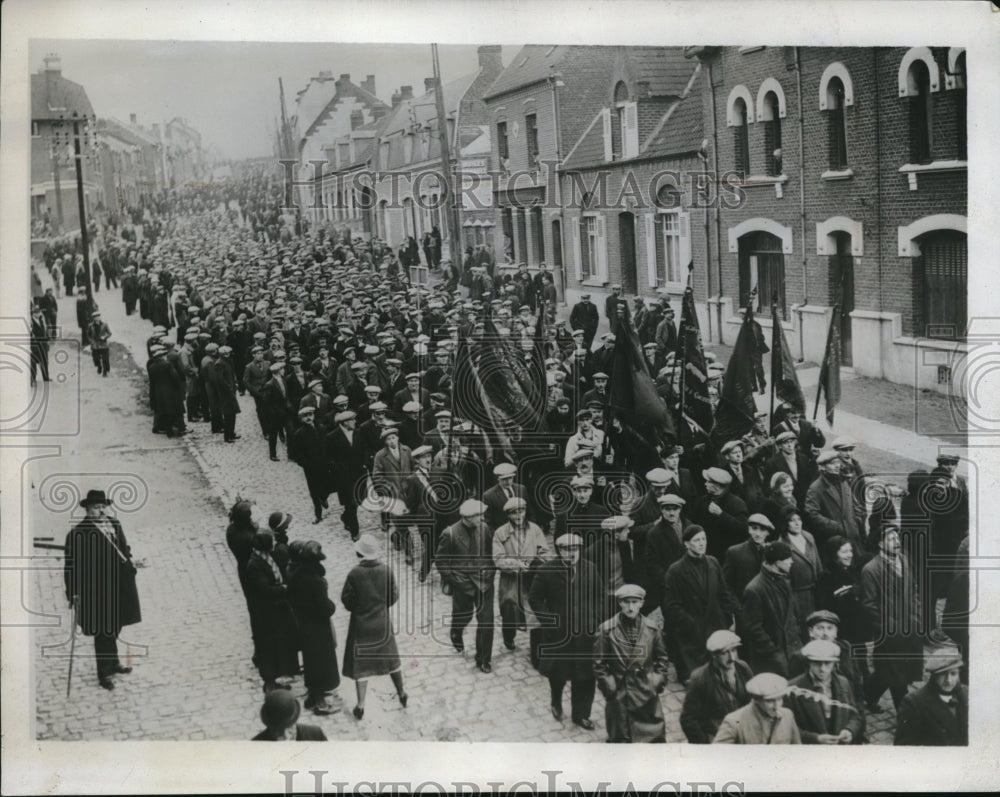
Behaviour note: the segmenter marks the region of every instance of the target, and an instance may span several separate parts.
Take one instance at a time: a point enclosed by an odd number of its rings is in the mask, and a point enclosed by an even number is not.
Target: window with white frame
[[[596,213],[586,213],[580,217],[572,220],[573,230],[573,247],[576,264],[577,278],[582,281],[607,281],[607,250],[606,221],[603,215]]]
[[[598,249],[600,242],[598,230],[598,220],[596,216],[584,216],[582,220],[583,224],[581,231],[582,236],[581,244],[583,259],[582,264],[585,278],[595,278],[599,276],[599,262]]]
[[[679,288],[685,283],[687,267],[691,259],[690,214],[683,210],[680,191],[676,187],[669,185],[661,188],[657,193],[656,200],[657,210],[644,215],[647,259],[648,281],[650,288],[669,286]]]

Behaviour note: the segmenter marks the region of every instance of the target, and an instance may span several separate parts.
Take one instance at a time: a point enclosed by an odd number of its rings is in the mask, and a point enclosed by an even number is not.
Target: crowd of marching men
[[[847,437],[828,442],[795,401],[783,401],[775,414],[751,412],[737,435],[698,434],[690,399],[692,320],[684,307],[679,330],[667,297],[628,304],[617,285],[603,310],[610,329],[595,348],[601,313],[585,294],[564,321],[552,307],[549,270],[499,269],[488,255],[474,269],[490,280],[456,277],[429,287],[412,285],[394,250],[375,238],[367,241],[323,229],[293,236],[273,225],[276,192],[257,174],[234,186],[193,189],[182,203],[160,209],[158,238],[135,242],[108,228],[104,245],[122,267],[125,309],[151,321],[149,380],[155,433],[179,435],[204,422],[227,443],[238,439],[239,396],[251,396],[255,419],[241,423],[242,434],[260,435],[261,479],[280,453],[301,467],[316,523],[322,523],[336,494],[342,525],[356,546],[361,572],[341,595],[344,608],[372,619],[348,640],[343,671],[362,682],[373,674],[390,674],[407,705],[387,611],[397,594],[385,547],[401,551],[423,582],[439,585],[452,599],[451,642],[464,651],[463,630],[476,618],[475,661],[482,673],[492,672],[494,608],[499,605],[503,645],[512,650],[524,629],[532,663],[549,678],[552,713],[561,722],[564,685],[571,682],[572,721],[588,729],[595,689],[604,693],[610,741],[663,740],[660,700],[669,663],[688,691],[681,723],[689,740],[862,743],[866,719],[888,689],[898,713],[897,740],[910,744],[929,738],[921,701],[925,691],[965,698],[968,659],[967,598],[968,493],[953,456],[910,474],[906,486],[880,485],[865,474]],[[278,680],[305,667],[309,709],[328,714],[339,675],[315,618],[332,614],[317,543],[288,541],[284,515],[260,531],[246,508],[234,508],[229,535],[250,611],[255,657],[275,716],[297,716]],[[725,369],[696,342],[708,413],[720,404]],[[378,513],[387,542],[360,533],[359,507]],[[946,743],[963,738],[963,708],[951,712]],[[359,669],[358,639],[382,644]],[[621,405],[622,390],[635,399],[635,412]],[[952,567],[933,570],[932,557],[947,558]],[[661,410],[669,423],[644,425]],[[354,716],[364,717],[361,688]],[[907,693],[927,672],[927,686]],[[925,646],[946,652],[925,659]]]

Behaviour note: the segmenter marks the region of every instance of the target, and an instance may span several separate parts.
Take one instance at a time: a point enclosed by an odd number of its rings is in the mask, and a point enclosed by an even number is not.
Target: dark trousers
[[[190,395],[186,397],[186,404],[187,418],[188,422],[194,422],[201,419],[199,411],[200,397],[196,395]]]
[[[116,633],[99,633],[94,636],[94,644],[98,679],[109,677],[115,673],[120,665],[117,646]]]
[[[877,668],[869,675],[864,684],[865,698],[870,705],[878,702],[886,690],[889,689],[894,706],[898,710],[901,703],[908,691],[908,685],[898,683],[892,684]]]
[[[255,404],[257,418],[259,422],[261,430],[264,435],[268,435],[268,428],[266,411],[264,405],[263,399],[259,396],[253,396]]]
[[[287,446],[291,434],[289,421],[286,419],[282,420],[274,420],[269,427],[268,432],[268,438],[269,452],[271,457],[277,457],[277,442],[279,438],[286,443],[286,455],[288,451]]]
[[[99,373],[106,374],[110,372],[110,360],[109,356],[110,352],[109,348],[95,348],[97,349],[92,349],[93,359]]]
[[[321,468],[310,468],[304,469],[307,486],[313,505],[316,520],[322,519],[322,511],[329,495],[328,480],[327,472]]]
[[[226,413],[221,415],[222,427],[225,440],[235,440],[235,433],[236,413]]]
[[[352,489],[338,489],[338,498],[342,508],[342,512],[340,518],[342,523],[351,535],[352,539],[356,539],[359,535],[359,523],[357,515],[357,509],[358,505]]]
[[[50,381],[48,362],[48,350],[47,346],[31,346],[31,383],[34,384],[36,380],[36,371],[40,369],[44,381]]]
[[[517,630],[525,624],[525,614],[520,604],[515,601],[505,601],[500,604],[502,638],[505,645],[509,647],[513,646]]]
[[[589,719],[596,690],[596,680],[592,678],[585,679],[575,679],[571,681],[571,716],[573,720]],[[566,679],[549,678],[551,705],[562,707],[562,695]]]
[[[434,526],[433,522],[429,521],[428,522],[418,523],[415,526],[417,534],[421,541],[421,573],[426,575],[430,572],[433,559],[437,546],[437,536],[434,532]]]
[[[461,644],[463,632],[475,614],[477,623],[476,638],[476,664],[491,663],[494,632],[494,590],[490,588],[484,591],[477,587],[472,595],[457,591],[452,594],[452,610],[451,639],[456,645]]]
[[[125,302],[126,312],[126,316],[131,316],[135,312],[136,302],[135,298]]]

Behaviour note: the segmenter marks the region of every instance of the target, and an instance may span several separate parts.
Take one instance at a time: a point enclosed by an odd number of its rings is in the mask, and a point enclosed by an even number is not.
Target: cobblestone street
[[[278,509],[292,514],[291,539],[315,539],[323,545],[331,594],[339,609],[334,619],[339,640],[346,639],[348,613],[339,607],[340,588],[355,559],[350,538],[341,525],[335,495],[321,524],[311,526],[312,510],[301,468],[285,459],[270,463],[249,396],[241,398],[237,443],[227,446],[201,422],[181,441],[152,434],[145,387],[145,342],[150,327],[136,315],[127,319],[117,291],[96,294],[113,334],[112,376],[99,379],[85,351],[79,374],[67,373],[67,384],[51,383],[50,408],[53,413],[72,413],[73,379],[80,379],[81,434],[58,439],[63,455],[33,461],[30,468],[32,534],[61,540],[79,511],[75,500],[58,501],[57,481],[71,481],[86,489],[103,486],[113,494],[134,558],[141,564],[138,579],[144,621],[122,632],[122,658],[136,668],[111,693],[97,688],[91,638],[78,637],[72,696],[65,697],[69,635],[59,552],[51,551],[53,570],[37,570],[30,592],[33,611],[61,617],[62,624],[35,632],[36,736],[40,739],[78,740],[121,739],[248,739],[258,730],[261,683],[249,657],[252,651],[248,615],[224,536],[227,510],[237,495],[254,500],[260,518]],[[526,633],[519,634],[517,651],[507,653],[496,636],[493,674],[480,674],[471,658],[473,625],[467,632],[467,660],[454,652],[446,636],[450,602],[441,592],[437,575],[420,585],[413,570],[394,552],[390,558],[402,594],[393,614],[410,706],[400,708],[389,678],[372,680],[363,721],[353,719],[354,683],[345,679],[339,689],[347,710],[329,717],[311,718],[331,739],[592,742],[604,742],[603,703],[598,694],[592,715],[597,728],[589,733],[567,721],[556,723],[549,712],[547,682],[529,664]],[[672,674],[663,701],[669,742],[684,741],[678,720],[684,690]],[[883,713],[868,719],[872,743],[890,743],[894,714],[886,694]],[[375,515],[361,511],[362,528],[386,542]],[[72,317],[73,300],[62,299],[59,318]],[[292,684],[297,696],[306,694],[300,678]]]

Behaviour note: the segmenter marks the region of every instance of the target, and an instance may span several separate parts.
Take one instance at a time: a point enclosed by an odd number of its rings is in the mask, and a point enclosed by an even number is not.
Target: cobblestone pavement
[[[72,414],[78,379],[82,425],[79,435],[52,440],[62,446],[62,456],[35,460],[28,469],[32,484],[28,498],[32,533],[63,540],[76,500],[55,507],[52,473],[74,474],[82,492],[115,480],[133,484],[138,496],[130,500],[125,489],[116,503],[135,559],[144,565],[137,574],[144,621],[123,631],[120,648],[135,669],[110,693],[97,687],[91,638],[78,637],[72,695],[66,698],[68,615],[62,587],[60,552],[51,551],[52,569],[36,570],[29,591],[32,611],[58,617],[62,624],[37,629],[34,636],[37,739],[241,740],[259,731],[260,679],[252,666],[249,622],[232,557],[225,543],[226,511],[237,494],[255,501],[258,518],[278,509],[292,513],[291,539],[314,539],[323,544],[331,595],[339,607],[333,622],[340,641],[346,639],[348,613],[339,606],[340,589],[355,558],[349,536],[340,523],[336,495],[322,523],[312,526],[312,508],[301,469],[290,461],[270,462],[249,395],[240,399],[236,444],[227,445],[202,422],[182,441],[152,434],[145,387],[145,342],[151,327],[136,316],[126,319],[118,291],[96,295],[116,341],[110,378],[100,379],[84,352],[79,374],[67,373],[67,384],[51,384],[51,411]],[[529,665],[526,634],[519,633],[517,651],[506,652],[497,629],[492,674],[480,674],[472,660],[474,623],[466,633],[467,658],[452,651],[446,631],[451,601],[441,593],[437,575],[420,585],[413,570],[395,552],[388,558],[399,583],[401,598],[393,616],[410,705],[402,710],[388,677],[371,680],[364,720],[353,719],[354,683],[345,679],[339,689],[346,709],[337,715],[306,720],[321,726],[330,739],[591,742],[604,742],[603,700],[598,694],[591,717],[598,727],[590,732],[550,717],[547,681]],[[684,741],[678,719],[684,691],[672,674],[662,700],[670,743]],[[883,713],[870,719],[870,735],[874,743],[890,743],[895,714],[886,694]],[[362,528],[387,543],[374,514],[360,511]],[[61,320],[76,318],[72,299],[60,302]],[[304,695],[301,677],[292,683],[295,695]]]

